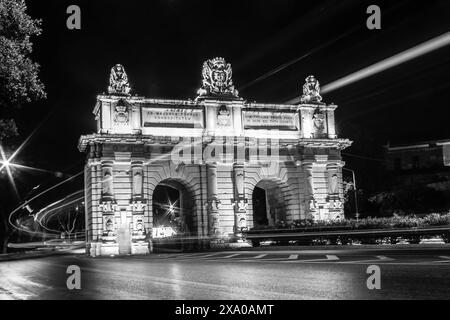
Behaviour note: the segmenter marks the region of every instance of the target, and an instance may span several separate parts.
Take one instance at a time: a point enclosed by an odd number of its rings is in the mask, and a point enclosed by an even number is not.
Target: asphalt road
[[[450,299],[450,249],[414,249],[392,250],[388,249],[281,251],[233,251],[210,253],[178,254],[156,254],[145,257],[103,257],[91,258],[80,255],[63,256],[0,262],[0,299],[192,299],[265,299],[269,300],[306,299]],[[81,271],[81,290],[67,290],[66,281],[69,276],[66,272],[69,265],[79,266]],[[366,283],[369,276],[366,269],[371,265],[379,265],[381,273],[381,290],[369,290]]]

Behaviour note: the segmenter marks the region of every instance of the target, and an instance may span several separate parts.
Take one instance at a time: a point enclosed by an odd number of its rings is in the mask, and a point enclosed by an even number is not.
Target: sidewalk
[[[29,259],[33,259],[52,256],[66,255],[75,254],[77,249],[75,248],[68,248],[70,249],[58,250],[51,250],[53,251],[48,250],[42,251],[44,250],[38,251],[38,250],[22,252],[18,253],[0,254],[0,262],[18,260]],[[83,252],[84,254],[84,250],[83,248]]]

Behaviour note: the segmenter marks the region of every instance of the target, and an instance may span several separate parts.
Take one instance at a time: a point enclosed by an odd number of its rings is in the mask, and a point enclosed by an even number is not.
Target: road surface
[[[385,249],[278,251],[235,251],[179,254],[155,254],[145,257],[102,257],[92,258],[81,255],[71,255],[0,262],[0,299],[192,299],[262,299],[267,300],[310,299],[450,299],[450,249]],[[375,264],[381,269],[381,290],[371,290],[367,289],[367,267]],[[66,272],[69,265],[79,266],[81,271],[81,290],[67,290],[66,281],[69,276]]]

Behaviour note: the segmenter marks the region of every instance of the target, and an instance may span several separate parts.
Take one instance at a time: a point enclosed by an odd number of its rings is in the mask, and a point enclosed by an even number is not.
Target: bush
[[[358,220],[352,219],[333,220],[325,221],[319,220],[315,221],[310,219],[302,220],[296,220],[292,222],[281,221],[276,224],[276,226],[258,226],[253,228],[252,230],[262,230],[285,229],[294,229],[315,228],[328,227],[357,229],[386,229],[409,228],[413,228],[450,225],[450,213],[443,215],[437,213],[433,213],[422,218],[411,216],[410,217],[396,216],[388,218],[374,218],[370,217]]]

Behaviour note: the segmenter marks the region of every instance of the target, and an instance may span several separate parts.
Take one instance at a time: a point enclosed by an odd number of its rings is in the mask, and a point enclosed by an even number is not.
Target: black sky
[[[195,98],[195,93],[200,84],[202,62],[207,58],[222,56],[232,63],[234,82],[238,89],[265,73],[318,47],[323,47],[283,71],[241,91],[241,96],[250,101],[282,103],[300,94],[305,77],[313,73],[323,85],[450,30],[450,1],[355,1],[351,0],[307,1],[290,0],[262,1],[183,1],[177,0],[143,1],[130,0],[126,1],[98,0],[92,1],[35,0],[27,1],[30,15],[42,19],[43,34],[35,40],[34,59],[41,64],[41,77],[46,86],[49,99],[22,108],[16,117],[23,140],[45,117],[50,116],[20,156],[23,162],[47,169],[75,172],[82,168],[84,156],[77,151],[77,143],[80,135],[95,132],[95,122],[92,113],[96,95],[106,91],[110,68],[117,63],[124,64],[135,93],[149,97],[176,98]],[[450,138],[449,112],[450,88],[450,46],[325,95],[324,101],[338,103],[337,120],[340,136],[356,140],[355,145],[347,152],[364,155],[377,156],[369,145],[378,146],[390,141],[407,141]],[[382,29],[373,31],[366,29],[366,7],[371,4],[378,4],[382,11]],[[66,29],[66,8],[73,3],[79,5],[82,13],[82,29],[73,31]]]

